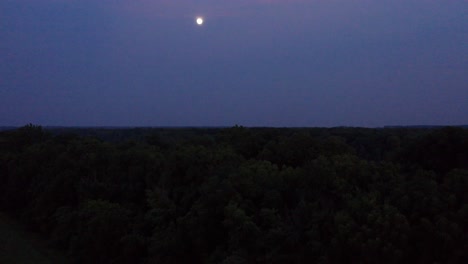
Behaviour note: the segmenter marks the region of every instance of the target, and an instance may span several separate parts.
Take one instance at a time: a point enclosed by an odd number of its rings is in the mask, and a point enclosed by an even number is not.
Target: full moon
[[[203,22],[203,18],[199,17],[196,19],[196,23],[199,25],[202,25],[204,21]]]

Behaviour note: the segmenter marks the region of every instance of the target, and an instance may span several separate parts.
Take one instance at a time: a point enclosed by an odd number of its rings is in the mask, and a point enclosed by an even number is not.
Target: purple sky
[[[468,124],[468,0],[236,0],[33,0],[0,0],[0,125],[23,125],[27,123],[69,126],[230,126],[236,124],[248,126],[364,126],[441,124],[446,125]],[[206,22],[200,27],[195,24],[195,16],[203,16]]]

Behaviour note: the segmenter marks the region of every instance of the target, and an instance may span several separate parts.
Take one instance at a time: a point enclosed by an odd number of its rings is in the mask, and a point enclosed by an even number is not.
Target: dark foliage
[[[30,125],[18,129],[0,132],[0,205],[2,210],[16,216],[30,229],[40,233],[56,247],[62,249],[77,263],[466,263],[468,255],[468,198],[468,130],[454,127],[436,129],[412,128],[365,129],[360,128],[304,129],[247,128],[239,126],[225,129],[65,129],[45,130],[38,126]]]

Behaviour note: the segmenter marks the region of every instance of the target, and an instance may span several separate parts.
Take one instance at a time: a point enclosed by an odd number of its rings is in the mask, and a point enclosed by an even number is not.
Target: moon
[[[204,22],[203,18],[201,17],[197,17],[196,20],[197,25],[201,26]]]

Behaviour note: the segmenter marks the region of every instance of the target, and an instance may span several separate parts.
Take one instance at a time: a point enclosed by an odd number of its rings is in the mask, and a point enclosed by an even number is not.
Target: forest
[[[48,128],[30,124],[23,127],[0,132],[0,210],[16,219],[30,231],[40,234],[51,246],[63,252],[75,263],[217,263],[230,264],[253,263],[468,263],[468,129],[460,127],[422,128],[395,127],[378,129],[341,127],[335,128],[251,128],[239,126],[219,128]]]

